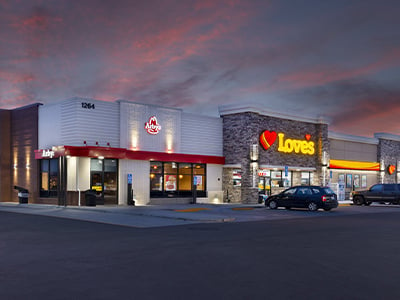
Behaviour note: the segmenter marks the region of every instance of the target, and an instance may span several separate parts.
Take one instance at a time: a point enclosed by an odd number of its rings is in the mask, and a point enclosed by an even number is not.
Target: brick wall
[[[384,164],[383,183],[396,183],[397,179],[396,178],[398,169],[398,161],[400,161],[400,142],[391,140],[383,139],[379,139],[378,150],[378,161],[384,160]],[[388,169],[389,165],[392,165],[396,167],[396,171],[392,174],[389,174]]]
[[[231,170],[225,167],[224,174],[223,187],[224,191],[231,191],[233,201],[238,201],[239,196],[242,203],[254,203],[258,201],[258,189],[253,187],[253,176],[250,165],[250,147],[253,143],[259,145],[259,158],[258,165],[294,166],[298,167],[315,168],[314,183],[318,184],[322,184],[322,153],[329,150],[328,129],[327,124],[323,124],[290,120],[263,115],[251,112],[240,113],[223,116],[223,151],[226,165],[240,165],[242,173],[242,181],[240,195],[236,188],[232,186]],[[314,141],[315,145],[315,155],[307,155],[299,153],[283,153],[277,151],[278,145],[278,138],[267,151],[260,145],[259,138],[261,134],[266,130],[285,133],[285,138],[304,140],[307,133],[311,135],[310,141]],[[256,182],[258,182],[258,176],[256,173]]]

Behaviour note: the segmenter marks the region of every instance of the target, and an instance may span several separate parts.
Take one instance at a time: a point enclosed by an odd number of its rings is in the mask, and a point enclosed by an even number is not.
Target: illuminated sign
[[[305,135],[305,140],[293,139],[289,139],[285,138],[285,133],[278,133],[278,135],[275,131],[271,131],[265,130],[260,136],[260,142],[266,151],[272,146],[278,137],[278,147],[277,151],[285,153],[299,153],[307,155],[311,155],[315,154],[315,143],[312,141],[310,141],[312,135],[308,134]]]
[[[286,139],[285,141],[285,134],[283,133],[279,133],[278,136],[279,140],[279,144],[278,151],[281,152],[288,153],[292,153],[292,152],[305,154],[312,155],[315,153],[314,142],[308,140],[312,137],[308,134],[306,136],[306,140]]]
[[[154,135],[158,134],[161,129],[161,127],[158,123],[157,119],[155,116],[151,116],[153,117],[150,117],[148,122],[145,123],[145,127],[144,127],[148,133]]]
[[[396,167],[393,165],[389,165],[388,168],[388,172],[391,176],[395,171]]]
[[[50,150],[43,150],[42,153],[42,158],[50,158],[50,159],[54,157],[55,153],[54,151]]]

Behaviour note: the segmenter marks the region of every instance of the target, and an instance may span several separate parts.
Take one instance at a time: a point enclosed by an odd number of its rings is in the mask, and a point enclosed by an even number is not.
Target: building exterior
[[[329,153],[330,182],[331,186],[338,195],[339,199],[343,200],[349,198],[352,191],[365,189],[379,181],[380,172],[380,165],[378,155],[378,148],[379,140],[375,138],[370,138],[347,135],[330,132],[329,135],[330,146]]]
[[[229,106],[220,106],[220,114],[223,120],[224,151],[223,151],[226,163],[224,167],[223,185],[226,196],[230,202],[252,203],[257,202],[259,193],[266,194],[275,194],[290,186],[304,184],[313,184],[322,185],[327,183],[327,162],[323,160],[329,150],[328,131],[328,126],[325,121],[317,119],[310,119],[290,116],[249,106]]]
[[[85,205],[85,191],[94,190],[97,194],[97,204],[128,204],[128,194],[134,198],[136,204],[187,203],[192,202],[195,194],[197,202],[222,202],[222,168],[224,161],[222,154],[222,132],[221,119],[185,113],[178,109],[135,103],[127,101],[105,102],[92,99],[73,98],[57,103],[38,106],[37,146],[32,148],[33,157],[38,169],[37,174],[38,182],[20,182],[26,186],[34,185],[38,188],[30,190],[29,203],[47,203],[63,205]]]
[[[329,132],[327,122],[321,119],[312,119],[289,115],[245,105],[228,105],[220,107],[220,114],[223,120],[224,154],[226,163],[223,170],[223,187],[226,201],[245,203],[253,203],[260,200],[260,195],[268,195],[275,194],[290,186],[307,184],[328,185],[332,187],[338,195],[340,200],[350,199],[352,191],[365,189],[376,183],[400,182],[400,136],[383,133],[378,133],[372,138],[359,137]]]
[[[87,195],[94,194],[96,203],[118,205],[136,204],[203,203],[257,203],[262,195],[275,194],[291,186],[311,184],[332,186],[341,200],[349,198],[353,190],[365,189],[376,183],[400,183],[400,136],[377,132],[373,138],[358,137],[330,132],[326,120],[293,116],[245,105],[226,105],[219,108],[220,117],[210,117],[186,113],[179,109],[138,103],[122,100],[111,102],[80,98],[74,98],[55,103],[42,105],[38,103],[12,110],[0,110],[1,138],[0,143],[1,159],[0,170],[1,202],[18,201],[18,192],[15,185],[29,190],[28,203],[42,203],[64,205],[86,205]]]
[[[373,138],[368,138],[332,133],[329,133],[330,147],[329,153],[330,157],[329,169],[331,170],[330,175],[330,182],[332,187],[336,188],[343,187],[339,190],[336,190],[340,198],[344,199],[350,197],[351,191],[363,190],[376,183],[400,183],[400,174],[399,170],[400,164],[400,136],[383,133],[376,133]]]

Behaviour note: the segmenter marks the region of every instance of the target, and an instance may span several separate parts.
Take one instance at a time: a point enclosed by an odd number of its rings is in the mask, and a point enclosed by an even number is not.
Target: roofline
[[[374,137],[378,139],[383,139],[387,140],[396,141],[400,142],[400,136],[398,135],[392,134],[381,132],[380,133],[376,133],[375,132]]]
[[[305,122],[319,124],[328,124],[327,120],[321,117],[317,118],[305,117],[301,117],[282,112],[270,110],[263,108],[255,107],[254,105],[238,104],[230,104],[226,105],[222,105],[218,107],[220,117],[221,116],[236,114],[249,112],[252,113],[256,113],[262,115],[274,117],[283,119],[287,119],[295,121]]]
[[[328,131],[328,139],[332,139],[346,141],[363,143],[368,144],[378,145],[379,144],[379,140],[377,138],[373,138],[358,136],[345,134]]]

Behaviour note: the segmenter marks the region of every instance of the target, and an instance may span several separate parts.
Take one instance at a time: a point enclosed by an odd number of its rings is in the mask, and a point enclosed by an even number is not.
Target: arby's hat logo
[[[273,145],[277,137],[277,133],[275,131],[271,131],[265,130],[260,136],[260,142],[264,149],[267,150]]]
[[[156,117],[154,116],[153,116],[149,118],[149,121],[145,123],[145,127],[144,127],[148,133],[154,135],[158,134],[161,129],[161,125],[159,125]]]

